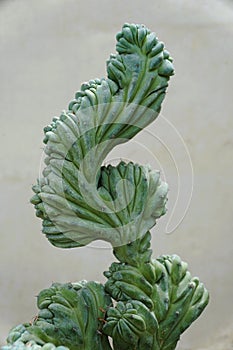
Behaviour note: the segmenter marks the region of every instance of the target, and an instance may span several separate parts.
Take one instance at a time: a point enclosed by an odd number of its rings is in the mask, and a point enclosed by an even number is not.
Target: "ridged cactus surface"
[[[103,161],[109,152],[117,145],[129,140],[150,123],[156,119],[161,108],[170,76],[174,73],[171,57],[157,37],[142,25],[130,25],[126,24],[117,36],[117,55],[112,55],[107,63],[108,79],[96,79],[82,85],[81,90],[76,93],[75,98],[59,118],[54,118],[51,124],[45,128],[45,152],[47,156],[45,160],[46,166],[41,177],[33,188],[35,195],[31,200],[35,206],[37,215],[43,219],[43,231],[53,245],[60,247],[67,248],[85,245],[94,240],[101,239],[108,241],[114,246],[120,246],[141,236],[155,225],[156,219],[165,213],[165,206],[167,190],[167,185],[160,180],[159,173],[151,170],[149,166],[141,166],[131,163],[127,164],[122,162],[117,166],[101,166]]]
[[[83,281],[71,284],[71,283],[64,284],[54,283],[51,287],[40,292],[37,301],[39,311],[38,315],[32,323],[16,327],[10,333],[7,340],[9,344],[19,343],[19,342],[27,344],[32,341],[41,346],[51,343],[57,346],[61,345],[67,347],[71,350],[80,349],[80,350],[89,349],[97,350],[106,349],[111,349],[107,337],[97,330],[101,329],[105,310],[110,307],[112,302],[109,295],[105,293],[103,285],[96,282],[87,282]]]
[[[104,275],[109,278],[105,286],[106,290],[118,303],[116,307],[110,307],[107,313],[107,321],[104,327],[104,332],[113,338],[114,344],[114,349],[129,349],[133,345],[135,349],[142,350],[150,349],[171,350],[175,348],[180,336],[201,313],[208,302],[208,292],[198,278],[192,278],[190,273],[187,269],[187,264],[183,262],[176,254],[171,256],[162,256],[136,268],[124,263],[113,263],[110,268]]]
[[[105,285],[95,282],[82,282],[62,284],[56,283],[41,292],[37,299],[39,312],[33,322],[20,325],[12,329],[2,350],[174,350],[180,336],[201,313],[207,304],[209,299],[208,292],[198,278],[192,278],[187,266],[177,255],[163,256],[153,259],[150,245],[151,235],[149,231],[156,223],[157,218],[165,214],[168,188],[167,184],[161,180],[159,172],[151,169],[149,165],[142,165],[120,161],[118,165],[103,166],[103,162],[108,154],[115,146],[128,141],[158,117],[170,77],[174,72],[172,60],[163,43],[143,25],[125,24],[117,36],[116,55],[111,55],[107,63],[107,79],[94,79],[83,84],[65,111],[45,128],[45,167],[42,175],[33,189],[35,194],[31,200],[35,207],[37,216],[42,219],[42,231],[54,246],[64,248],[80,247],[100,239],[109,242],[113,248],[113,253],[118,261],[113,262],[104,274],[107,279]]]

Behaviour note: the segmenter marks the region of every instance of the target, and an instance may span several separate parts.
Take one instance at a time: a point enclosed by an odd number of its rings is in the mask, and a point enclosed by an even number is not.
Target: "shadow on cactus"
[[[171,350],[175,348],[181,334],[201,313],[208,302],[208,293],[198,278],[192,278],[185,263],[176,255],[161,256],[155,260],[151,258],[152,252],[150,245],[151,236],[149,230],[156,224],[156,220],[166,212],[167,184],[161,181],[159,172],[153,170],[148,166],[122,162],[117,165],[102,166],[105,157],[117,145],[128,141],[145,127],[156,119],[160,111],[170,77],[174,74],[172,59],[158,38],[143,25],[125,24],[117,36],[116,55],[111,55],[107,63],[107,78],[93,80],[83,84],[73,100],[59,118],[54,118],[51,124],[45,128],[45,166],[42,176],[33,188],[34,194],[31,200],[35,207],[36,215],[42,219],[43,232],[53,245],[62,248],[70,248],[84,246],[96,240],[104,240],[112,245],[114,254],[119,262],[113,262],[108,271],[104,272],[107,282],[103,285],[99,283],[82,281],[77,283],[55,284],[41,292],[38,297],[39,314],[32,323],[19,325],[11,330],[3,350],[25,350],[29,348],[48,350],[58,349],[115,350]]]

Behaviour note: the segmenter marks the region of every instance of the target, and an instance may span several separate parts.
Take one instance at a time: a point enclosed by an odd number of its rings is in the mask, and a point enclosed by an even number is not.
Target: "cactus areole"
[[[187,270],[187,264],[176,255],[164,255],[152,260],[150,245],[151,235],[149,230],[156,224],[157,219],[166,212],[167,184],[160,179],[160,174],[148,165],[121,162],[117,165],[103,166],[103,162],[109,152],[116,146],[128,141],[158,117],[170,78],[174,73],[172,59],[169,53],[155,35],[143,25],[124,24],[122,31],[117,34],[116,55],[111,55],[107,63],[107,78],[93,80],[83,84],[61,116],[52,120],[51,124],[44,128],[45,162],[43,173],[33,188],[34,194],[30,202],[35,206],[37,216],[42,219],[42,232],[55,247],[70,248],[84,246],[96,240],[103,240],[111,244],[114,254],[118,261],[113,263],[104,274],[107,280],[104,285],[95,281],[60,284],[55,282],[50,288],[40,291],[37,301],[39,312],[33,322],[20,325],[12,329],[2,350],[56,350],[111,350],[171,350],[175,349],[180,336],[203,311],[208,302],[209,296],[203,284]]]

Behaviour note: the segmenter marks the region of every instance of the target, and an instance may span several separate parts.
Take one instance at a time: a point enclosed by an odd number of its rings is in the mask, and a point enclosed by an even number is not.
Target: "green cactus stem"
[[[158,117],[170,78],[174,73],[172,60],[163,43],[143,25],[125,24],[121,32],[117,34],[116,55],[111,55],[107,63],[107,79],[94,79],[83,84],[65,111],[48,126],[44,128],[45,157],[45,166],[42,176],[33,187],[34,195],[30,202],[35,205],[36,215],[42,219],[42,231],[54,246],[62,248],[70,248],[84,246],[96,240],[104,240],[112,245],[113,253],[117,259],[104,274],[107,279],[105,284],[84,281],[64,284],[55,283],[51,287],[40,292],[37,301],[39,313],[32,323],[26,323],[13,328],[10,332],[4,350],[174,350],[181,335],[202,312],[207,304],[209,297],[208,292],[198,278],[192,278],[186,264],[176,255],[165,255],[152,259],[151,238],[150,229],[155,225],[158,218],[165,214],[168,188],[167,184],[161,180],[159,172],[154,170],[148,165],[121,162],[117,165],[102,166],[104,159],[114,147],[128,141]]]
[[[100,239],[110,242],[114,246],[121,246],[140,237],[155,225],[157,219],[165,213],[165,208],[167,189],[167,184],[161,181],[158,172],[151,170],[149,166],[140,166],[131,162],[127,164],[122,162],[115,167],[111,165],[107,167],[101,166],[107,154],[117,145],[129,140],[145,127],[157,118],[168,84],[169,78],[174,72],[171,57],[157,37],[142,25],[132,25],[124,24],[122,31],[117,36],[117,55],[112,55],[107,63],[108,79],[96,79],[82,85],[81,90],[76,93],[75,98],[69,105],[68,110],[64,111],[59,118],[54,118],[52,123],[45,128],[45,152],[47,156],[43,176],[33,188],[35,195],[31,201],[35,206],[36,215],[43,219],[43,232],[54,246],[65,248],[83,246],[95,240]]]

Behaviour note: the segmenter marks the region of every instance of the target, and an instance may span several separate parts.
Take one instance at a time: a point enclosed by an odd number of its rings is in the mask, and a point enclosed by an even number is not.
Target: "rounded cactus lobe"
[[[165,213],[166,196],[168,189],[167,185],[160,180],[159,173],[151,170],[149,166],[140,166],[137,164],[120,162],[118,166],[101,167],[98,179],[96,197],[94,194],[94,189],[89,186],[89,194],[85,193],[85,198],[89,197],[89,204],[91,198],[95,200],[93,207],[89,210],[88,204],[83,202],[83,191],[78,192],[79,188],[76,189],[64,180],[53,174],[49,174],[46,179],[47,183],[42,182],[41,187],[41,192],[37,192],[36,199],[32,199],[39,214],[43,219],[43,231],[52,243],[57,246],[65,247],[80,246],[85,245],[96,239],[102,239],[110,242],[114,246],[121,246],[128,242],[134,241],[140,237],[152,227],[153,227],[159,217]],[[70,172],[66,174],[70,181],[75,181],[74,174]],[[38,198],[42,199],[38,205]],[[38,191],[37,186],[34,190]]]
[[[50,342],[46,343],[41,339],[40,339],[36,336],[30,333],[30,328],[32,325],[32,323],[25,323],[12,328],[8,335],[7,340],[7,345],[1,347],[1,350],[69,350],[68,348],[62,345],[57,346]]]
[[[113,341],[114,350],[125,350],[134,348],[139,350],[140,339],[146,335],[147,339],[151,338],[151,332],[152,334],[156,331],[157,325],[157,321],[147,308],[141,302],[133,300],[125,303],[123,302],[118,302],[115,308],[110,308],[107,313],[107,321],[103,328],[104,333],[112,337]]]
[[[104,288],[100,283],[83,281],[78,283],[70,283],[64,284],[54,283],[51,287],[40,292],[37,301],[39,312],[32,324],[21,325],[13,329],[10,333],[7,340],[9,345],[13,347],[4,349],[5,350],[21,349],[26,350],[22,344],[31,347],[31,344],[36,344],[39,347],[32,350],[40,350],[40,346],[45,350],[59,350],[65,350],[64,347],[72,350],[77,349],[110,350],[111,348],[107,338],[101,331],[105,315],[105,310],[112,305],[110,297],[105,293]],[[49,344],[53,344],[51,349]]]
[[[135,330],[134,336],[130,335],[135,344],[135,349],[140,350],[150,349],[153,350],[171,350],[175,349],[180,336],[202,312],[208,303],[209,295],[207,291],[198,278],[192,278],[190,273],[187,269],[187,263],[183,262],[177,255],[164,255],[155,260],[138,264],[138,266],[132,266],[126,262],[118,263],[113,263],[110,268],[105,274],[108,279],[105,285],[106,291],[120,304],[114,309],[112,306],[107,313],[106,324],[104,327],[105,334],[111,335],[116,344],[116,349],[127,349],[129,335],[128,324],[120,314],[119,310],[126,312],[126,305],[133,305],[132,309],[137,306],[137,315],[147,322],[152,317],[153,321],[151,321],[154,326],[151,328],[146,327],[149,333],[144,330],[140,334]],[[148,274],[148,266],[149,264],[151,273]],[[131,327],[131,332],[133,332],[133,327]]]
[[[142,302],[149,308],[153,308],[153,304],[150,297],[152,293],[153,289],[152,285],[150,284],[138,269],[132,266],[124,264],[113,263],[108,271],[104,273],[108,280],[105,285],[106,291],[116,300],[126,301],[131,299],[138,300]]]
[[[158,280],[155,286],[152,298],[154,301],[154,312],[159,322],[158,338],[162,346],[161,349],[175,349],[177,343],[181,335],[199,316],[201,314],[208,303],[209,299],[209,293],[197,277],[192,278],[190,273],[187,269],[187,263],[182,262],[180,258],[176,255],[172,255],[170,256],[164,255],[153,261]]]
[[[50,336],[55,344],[60,344],[69,347],[70,350],[78,348],[81,349],[86,349],[90,348],[98,350],[103,349],[111,349],[107,338],[101,334],[102,322],[104,318],[103,310],[106,310],[111,304],[111,298],[105,294],[102,284],[95,282],[82,282],[62,285],[60,284],[55,284],[50,288],[41,292],[38,297],[38,306],[40,310],[38,317],[35,323],[31,328],[31,333],[36,334],[48,343]]]
[[[34,341],[29,341],[26,343],[23,342],[19,340],[19,341],[14,342],[13,344],[9,344],[2,347],[1,349],[4,350],[70,350],[66,347],[62,346],[55,346],[55,345],[51,343],[47,343],[43,345],[40,345],[38,344]]]

